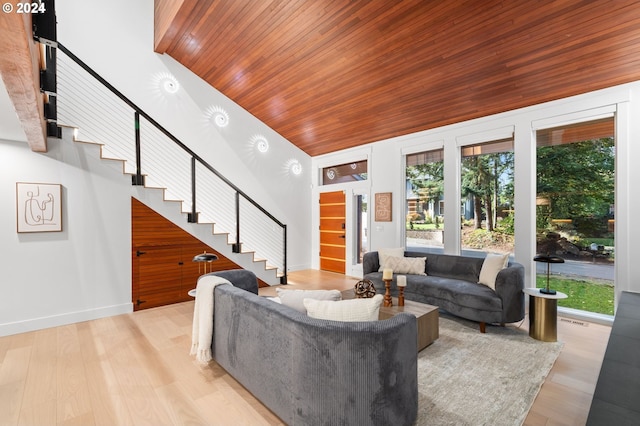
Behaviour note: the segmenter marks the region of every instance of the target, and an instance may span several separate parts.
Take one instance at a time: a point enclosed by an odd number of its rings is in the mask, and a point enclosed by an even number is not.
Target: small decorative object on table
[[[385,283],[385,293],[384,297],[383,306],[388,307],[393,306],[392,298],[390,291],[390,284],[392,280],[393,276],[393,270],[389,268],[383,269],[383,274],[382,278]]]
[[[356,283],[354,290],[356,298],[371,298],[376,295],[376,290],[374,285],[372,281],[368,280],[361,280]]]
[[[398,300],[398,305],[400,306],[404,306],[405,304],[404,294],[404,290],[406,286],[406,276],[404,275],[398,275],[397,277],[397,281],[396,285],[397,285],[399,291]]]
[[[548,255],[537,255],[532,259],[537,262],[547,263],[547,267],[546,288],[541,288],[539,293],[552,295],[556,294],[556,290],[552,290],[549,286],[550,272],[550,263],[563,263],[565,262],[563,258],[557,256],[553,256],[546,254]]]

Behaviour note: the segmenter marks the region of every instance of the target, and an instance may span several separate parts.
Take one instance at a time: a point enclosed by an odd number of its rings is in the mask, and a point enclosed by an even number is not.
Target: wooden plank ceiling
[[[168,54],[312,156],[599,89],[640,79],[640,7],[637,0],[604,1],[580,0],[431,1],[423,0],[317,0],[311,1],[247,0],[185,1],[156,0],[156,51]]]

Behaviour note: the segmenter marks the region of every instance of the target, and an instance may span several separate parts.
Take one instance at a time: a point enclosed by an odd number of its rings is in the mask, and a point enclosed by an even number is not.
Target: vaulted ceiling
[[[156,52],[167,53],[290,141],[313,156],[633,81],[640,80],[640,9],[637,0],[604,1],[578,0],[497,1],[383,0],[217,0],[213,1],[155,0],[155,36]]]

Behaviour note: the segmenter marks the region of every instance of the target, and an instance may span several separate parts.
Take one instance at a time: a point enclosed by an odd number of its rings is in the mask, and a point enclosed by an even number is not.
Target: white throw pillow
[[[302,313],[307,313],[303,303],[304,298],[310,299],[323,300],[338,301],[342,299],[341,291],[335,290],[298,290],[290,289],[292,290],[276,288],[276,291],[280,300],[283,305],[288,306]]]
[[[379,249],[378,252],[379,262],[380,266],[378,270],[380,272],[382,272],[384,268],[388,268],[387,261],[388,257],[404,257],[404,247],[400,247],[398,248],[387,248]]]
[[[308,316],[313,318],[347,322],[362,321],[374,321],[378,320],[380,306],[384,298],[380,293],[371,298],[352,299],[337,301],[328,301],[309,299],[304,299],[304,306],[306,307]]]
[[[478,283],[485,285],[495,290],[495,281],[498,273],[507,266],[509,254],[493,254],[489,253],[484,260],[481,270]]]
[[[422,275],[426,275],[425,271],[426,257],[399,257],[389,256],[387,259],[386,268],[391,268],[393,271],[393,273],[408,274]]]

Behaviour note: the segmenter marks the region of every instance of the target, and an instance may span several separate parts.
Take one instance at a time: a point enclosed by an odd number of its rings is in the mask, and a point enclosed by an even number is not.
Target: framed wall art
[[[17,233],[45,232],[57,232],[62,231],[62,190],[60,184],[27,183],[19,182],[16,185],[17,215]]]
[[[385,193],[375,193],[375,221],[382,222],[388,222],[392,221],[392,192],[387,192]]]

